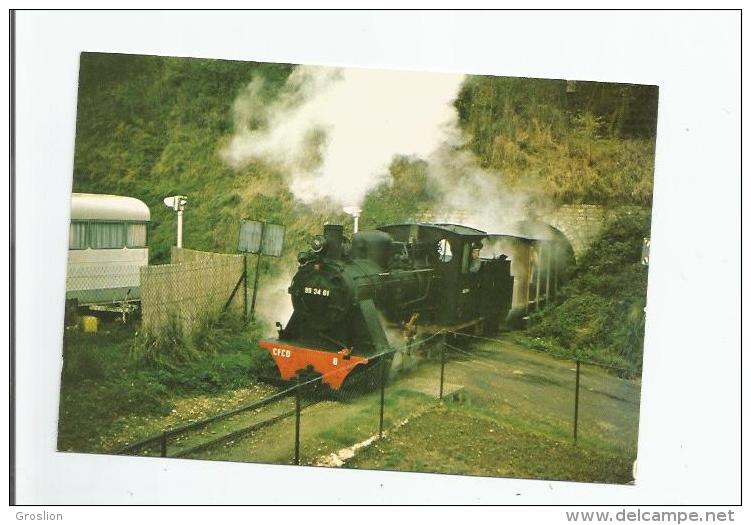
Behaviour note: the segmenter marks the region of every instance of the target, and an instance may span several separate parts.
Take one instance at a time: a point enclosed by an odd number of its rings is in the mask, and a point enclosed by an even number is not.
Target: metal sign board
[[[263,223],[257,221],[241,220],[240,231],[238,247],[238,251],[250,253],[258,253],[261,245],[261,239],[263,227]]]
[[[274,256],[281,256],[285,231],[285,227],[283,225],[271,224],[268,223],[264,225],[261,247],[261,252],[263,255]]]
[[[281,225],[271,224],[265,224],[259,221],[242,220],[241,223],[238,247],[238,251],[255,254],[260,253],[263,255],[276,256],[280,256],[282,251],[285,227]]]

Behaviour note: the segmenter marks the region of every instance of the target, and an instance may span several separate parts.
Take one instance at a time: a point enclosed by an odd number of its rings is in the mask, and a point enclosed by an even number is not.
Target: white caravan
[[[136,303],[140,298],[140,267],[148,265],[148,227],[150,220],[150,211],[145,203],[135,198],[111,195],[72,193],[66,300],[77,302],[78,306],[103,307]]]

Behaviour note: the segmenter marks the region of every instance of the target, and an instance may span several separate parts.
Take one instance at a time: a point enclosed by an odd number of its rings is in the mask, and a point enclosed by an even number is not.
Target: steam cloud
[[[287,291],[289,285],[294,274],[293,268],[284,268],[282,272],[274,277],[267,281],[263,281],[259,287],[257,301],[256,314],[259,319],[263,321],[264,337],[271,337],[276,335],[275,322],[281,322],[285,323],[291,317],[293,310],[291,298]]]
[[[366,193],[387,171],[388,166],[395,154],[426,157],[447,141],[456,128],[457,114],[452,104],[463,80],[463,75],[298,66],[270,104],[263,104],[264,80],[260,77],[253,80],[236,99],[234,106],[235,133],[227,147],[221,152],[223,160],[237,169],[255,158],[280,166],[288,176],[290,188],[295,196],[306,203],[325,196],[334,198],[346,205],[358,205]]]
[[[482,169],[473,154],[463,147],[467,139],[459,129],[457,111],[453,105],[464,79],[464,75],[298,66],[272,98],[265,95],[269,89],[263,77],[256,77],[239,94],[233,105],[234,134],[219,154],[227,164],[238,169],[257,159],[275,166],[287,177],[290,191],[306,204],[326,197],[343,205],[359,205],[369,190],[384,179],[395,156],[410,156],[427,160],[430,185],[438,201],[433,207],[431,221],[465,224],[493,233],[508,232],[512,223],[529,215],[530,195],[519,191],[509,191],[499,173]],[[257,315],[267,322],[271,333],[274,321],[288,319],[293,309],[286,290],[295,269],[289,268],[260,288]]]
[[[504,183],[500,174],[480,167],[477,163],[476,157],[469,151],[457,148],[454,143],[446,142],[428,157],[428,171],[431,182],[436,188],[436,193],[441,196],[438,204],[434,205],[431,221],[439,223],[455,223],[469,226],[492,233],[510,232],[515,222],[530,215],[530,204],[532,195],[518,190],[512,191]]]

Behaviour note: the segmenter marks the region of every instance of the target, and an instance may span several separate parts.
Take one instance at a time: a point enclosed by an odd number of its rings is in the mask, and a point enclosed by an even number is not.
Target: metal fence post
[[[385,354],[381,357],[380,370],[380,410],[379,433],[379,438],[383,438],[383,431],[384,409],[385,387]]]
[[[444,380],[445,359],[446,339],[445,333],[442,338],[441,347],[441,360],[440,379],[439,400],[443,400]]]
[[[578,426],[579,406],[580,379],[580,362],[577,358],[576,365],[576,375],[575,396],[574,419],[573,435],[575,444],[577,441]]]
[[[251,307],[250,314],[251,320],[255,320],[255,309],[258,287],[259,278],[260,274],[260,269],[261,257],[263,249],[263,242],[265,231],[265,223],[262,223],[261,230],[261,244],[257,255],[256,268],[254,278],[254,285],[252,297]]]
[[[167,455],[167,432],[163,432],[161,436],[160,443],[160,453],[161,457],[166,457]]]
[[[549,245],[546,251],[547,256],[545,260],[546,261],[545,268],[546,277],[545,288],[545,307],[548,307],[550,303],[550,279],[551,261],[551,257],[552,245]]]
[[[301,386],[300,379],[298,376],[297,380],[297,384],[295,390],[295,447],[294,464],[299,466],[300,462],[300,452],[299,448],[300,432],[300,410],[301,412],[300,394]]]
[[[244,290],[243,313],[243,318],[246,322],[248,318],[248,275],[247,256],[247,252],[243,256],[243,274]]]
[[[536,274],[535,281],[535,311],[539,311],[540,307],[541,276],[542,262],[543,250],[543,246],[541,242],[536,246],[538,247],[536,260],[535,267]]]

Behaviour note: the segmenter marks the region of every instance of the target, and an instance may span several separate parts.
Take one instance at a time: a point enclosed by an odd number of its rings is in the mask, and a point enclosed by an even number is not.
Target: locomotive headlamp
[[[310,242],[311,250],[315,253],[319,253],[325,249],[326,243],[326,238],[320,235],[316,235]]]

